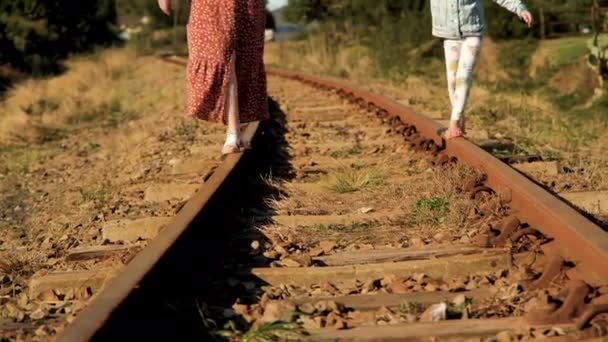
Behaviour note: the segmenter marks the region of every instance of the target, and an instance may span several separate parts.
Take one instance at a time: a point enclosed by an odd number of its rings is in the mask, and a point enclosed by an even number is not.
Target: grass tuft
[[[72,125],[93,124],[102,123],[114,127],[137,118],[137,114],[131,111],[124,109],[121,101],[115,98],[103,103],[96,107],[87,108],[75,113],[67,119],[67,123]]]
[[[270,342],[280,340],[292,340],[302,338],[303,334],[300,328],[295,323],[279,322],[274,322],[265,324],[254,330],[251,330],[242,336],[241,342]]]
[[[40,156],[38,151],[34,150],[26,150],[16,157],[13,168],[14,171],[20,174],[28,174],[31,170],[32,164],[38,160]]]
[[[411,219],[411,223],[418,225],[419,224],[425,224],[438,225],[445,222],[449,211],[449,202],[447,198],[441,197],[431,197],[433,198],[421,199],[416,201],[413,212],[413,216]]]
[[[21,277],[29,277],[39,270],[44,264],[44,254],[40,253],[22,250],[13,250],[15,251],[10,251],[0,254],[0,273],[4,275],[14,277],[12,278]]]
[[[352,168],[348,169],[344,168],[337,171],[328,178],[325,183],[325,187],[330,191],[341,194],[356,192],[365,189],[375,188],[384,184],[384,176],[379,170],[368,170]]]

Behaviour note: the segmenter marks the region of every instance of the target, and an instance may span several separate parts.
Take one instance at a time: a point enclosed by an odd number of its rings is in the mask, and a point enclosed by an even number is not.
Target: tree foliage
[[[115,0],[58,0],[54,1],[42,0],[0,0],[0,64],[10,64],[14,67],[34,73],[41,73],[51,70],[57,66],[57,62],[71,52],[79,52],[88,50],[97,44],[109,43],[115,39],[115,30],[114,25],[117,19]]]
[[[338,21],[342,22],[347,21],[355,23],[359,26],[377,26],[388,18],[392,21],[400,21],[400,25],[408,27],[413,30],[418,32],[420,27],[429,28],[430,15],[428,4],[431,0],[377,0],[373,1],[365,0],[290,0],[284,12],[286,19],[295,22],[308,23],[314,21]],[[542,7],[547,15],[546,20],[550,22],[575,22],[579,23],[590,22],[590,8],[594,0],[524,0],[538,20],[539,11]],[[500,7],[493,0],[483,0],[486,12],[488,34],[494,38],[519,38],[539,33],[538,30],[529,30],[516,16]],[[608,0],[596,0],[600,6],[608,6]]]
[[[441,58],[444,53],[438,40],[431,37],[432,25],[429,0],[289,0],[287,7],[282,12],[288,21],[306,24],[316,23],[311,27],[319,27],[318,33],[323,37],[322,46],[329,47],[326,54],[336,53],[340,50],[362,47],[371,58],[376,71],[388,76],[396,69],[410,68],[413,73]],[[524,0],[537,20],[534,27],[530,30],[517,16],[501,7],[492,0],[482,0],[486,15],[486,33],[493,39],[531,38],[540,36],[539,13],[542,8],[545,14],[545,22],[570,22],[566,27],[551,26],[552,33],[561,33],[557,30],[580,30],[579,24],[591,23],[590,7],[594,0]],[[597,0],[600,6],[608,6],[608,0]]]

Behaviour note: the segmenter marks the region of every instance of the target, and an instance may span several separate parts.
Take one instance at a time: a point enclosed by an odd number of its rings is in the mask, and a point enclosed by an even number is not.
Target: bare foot
[[[232,134],[228,133],[227,136],[226,140],[221,152],[224,155],[242,152],[242,150],[238,135],[236,134]]]
[[[449,128],[447,129],[443,135],[445,139],[449,140],[457,138],[465,136],[464,135],[463,130],[461,129],[459,121],[451,121]]]

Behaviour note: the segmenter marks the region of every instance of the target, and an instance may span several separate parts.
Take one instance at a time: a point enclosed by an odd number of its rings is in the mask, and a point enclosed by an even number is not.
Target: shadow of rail
[[[189,341],[193,340],[206,341],[220,338],[212,332],[222,328],[214,318],[219,316],[236,302],[254,301],[257,291],[252,291],[241,283],[235,284],[227,279],[240,265],[257,266],[268,266],[269,261],[261,256],[252,257],[250,244],[256,239],[261,245],[267,240],[257,227],[265,223],[260,217],[271,218],[274,214],[269,201],[278,196],[286,196],[276,187],[277,182],[295,177],[285,137],[287,130],[285,114],[279,109],[278,104],[270,99],[271,119],[263,123],[253,143],[254,149],[245,155],[244,164],[229,179],[215,195],[194,222],[119,308],[113,312],[102,329],[94,336],[93,341],[154,340]],[[232,322],[244,331],[248,329],[247,323],[237,317]]]

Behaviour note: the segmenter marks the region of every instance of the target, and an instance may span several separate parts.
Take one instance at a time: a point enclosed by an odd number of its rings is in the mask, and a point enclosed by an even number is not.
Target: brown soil
[[[54,299],[28,298],[29,279],[54,271],[117,268],[130,259],[119,255],[113,258],[80,262],[65,262],[66,253],[75,247],[104,245],[100,232],[105,223],[114,219],[173,216],[180,207],[183,200],[170,200],[157,203],[143,201],[144,191],[151,186],[169,181],[190,184],[202,184],[201,174],[175,175],[175,169],[190,159],[218,163],[220,145],[217,141],[217,134],[222,132],[222,127],[186,120],[181,115],[184,81],[183,70],[152,58],[131,59],[131,51],[117,50],[92,57],[73,60],[71,69],[58,78],[40,81],[34,85],[29,81],[9,93],[1,106],[12,109],[22,107],[14,116],[23,118],[19,124],[7,116],[1,117],[5,144],[0,146],[0,270],[2,299],[0,309],[0,321],[11,319],[20,322],[31,322],[38,327],[36,339],[44,339],[53,334],[53,317],[77,312],[90,296],[74,298],[60,293],[53,294]],[[20,104],[47,104],[54,100],[52,108],[44,107],[35,115],[28,114]],[[191,148],[213,145],[206,154],[192,156]],[[55,85],[62,85],[63,97],[55,97]],[[106,73],[99,73],[103,65],[113,65]],[[108,98],[112,98],[112,106],[104,106]],[[26,93],[35,87],[44,91]],[[80,114],[81,121],[69,120]],[[90,79],[91,74],[97,75],[98,79]],[[79,83],[87,78],[89,83]]]

